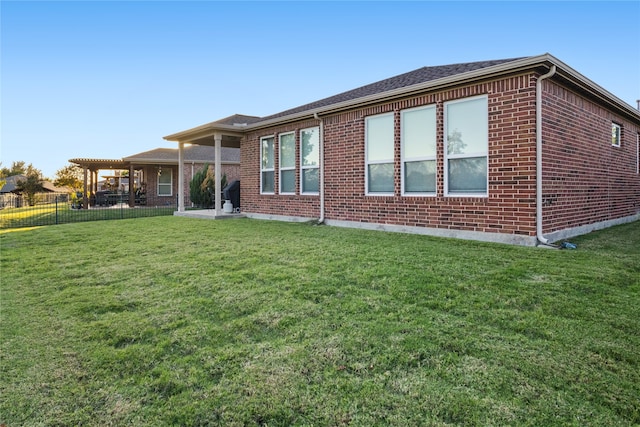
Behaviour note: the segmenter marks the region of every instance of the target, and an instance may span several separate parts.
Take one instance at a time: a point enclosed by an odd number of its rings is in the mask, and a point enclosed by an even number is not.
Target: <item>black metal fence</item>
[[[37,195],[31,200],[13,194],[7,195],[0,195],[0,229],[38,226],[90,221],[122,219],[171,215],[177,210],[177,200],[168,205],[153,207],[141,206],[129,207],[127,194],[114,203],[103,207],[92,207],[82,210],[80,201],[68,194],[62,193],[45,193]]]

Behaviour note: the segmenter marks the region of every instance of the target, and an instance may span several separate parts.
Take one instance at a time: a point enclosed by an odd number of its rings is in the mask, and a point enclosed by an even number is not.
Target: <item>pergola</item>
[[[94,193],[97,192],[98,180],[98,170],[128,170],[131,181],[134,176],[133,163],[118,159],[98,159],[78,158],[76,159],[70,159],[68,162],[76,164],[83,168],[84,174],[83,208],[87,209],[89,206],[88,192]],[[129,184],[129,207],[135,207],[135,194],[133,191],[133,186]]]

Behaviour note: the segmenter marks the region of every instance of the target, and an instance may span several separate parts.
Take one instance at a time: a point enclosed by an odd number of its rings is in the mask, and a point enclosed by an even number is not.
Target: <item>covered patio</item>
[[[136,175],[132,162],[115,159],[100,159],[76,158],[68,161],[77,165],[83,168],[83,209],[88,209],[90,205],[90,201],[89,194],[95,195],[98,191],[98,184],[99,178],[97,173],[101,170],[113,170],[128,171],[130,180]],[[130,181],[127,198],[129,207],[135,207],[136,201],[134,187]]]
[[[215,188],[219,190],[215,192],[214,210],[206,216],[223,218],[229,216],[223,214],[222,207],[221,186],[222,175],[221,158],[221,151],[222,147],[240,148],[240,143],[243,136],[243,128],[247,126],[247,123],[258,119],[252,116],[246,116],[236,115],[228,118],[164,137],[165,140],[169,141],[178,142],[179,149],[178,194],[178,210],[175,215],[183,215],[185,211],[184,190],[185,186],[184,173],[184,150],[185,144],[189,144],[209,146],[215,147],[215,161],[214,165],[215,179]]]

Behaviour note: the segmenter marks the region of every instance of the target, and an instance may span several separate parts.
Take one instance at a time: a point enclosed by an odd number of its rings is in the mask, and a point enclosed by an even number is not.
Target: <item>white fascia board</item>
[[[231,125],[217,124],[214,122],[213,122],[163,137],[166,141],[183,142],[188,143],[188,142],[202,138],[213,136],[217,133],[221,133],[225,135],[242,137],[246,128],[249,127]]]
[[[619,109],[635,118],[636,120],[640,120],[640,110],[630,105],[618,97],[591,80],[555,57],[551,55],[547,54],[553,64],[557,66],[557,74],[559,74],[571,81],[593,96]]]

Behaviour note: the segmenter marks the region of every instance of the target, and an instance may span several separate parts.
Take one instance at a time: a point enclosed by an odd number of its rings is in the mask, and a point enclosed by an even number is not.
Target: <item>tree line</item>
[[[6,178],[13,176],[24,176],[24,179],[18,179],[16,183],[16,190],[25,196],[30,205],[35,198],[35,194],[43,192],[44,188],[43,183],[46,179],[41,171],[33,166],[31,163],[27,165],[25,161],[16,161],[11,164],[11,167],[0,167],[0,189],[6,184]],[[83,169],[76,165],[69,164],[57,171],[52,183],[57,187],[65,187],[69,188],[73,191],[81,191],[83,186]]]

